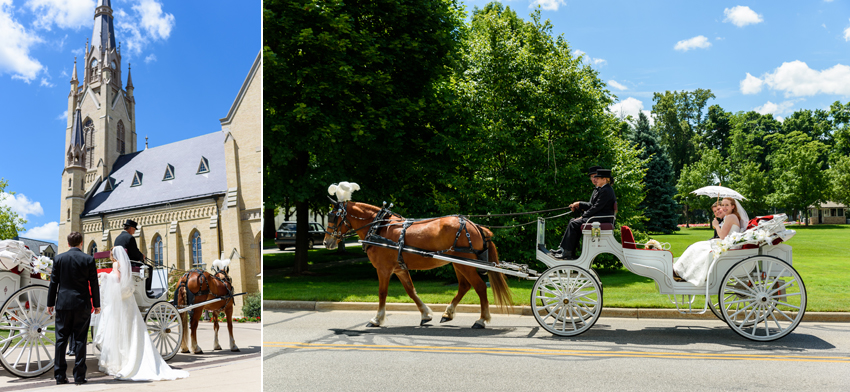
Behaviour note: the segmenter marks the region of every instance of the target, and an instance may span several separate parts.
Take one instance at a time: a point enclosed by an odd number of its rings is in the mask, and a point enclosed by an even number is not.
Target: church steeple
[[[110,0],[98,0],[98,5],[95,11],[95,18],[94,29],[92,39],[92,47],[99,51],[107,51],[116,47],[111,4]]]
[[[80,110],[77,109],[74,115],[73,126],[70,139],[70,144],[67,153],[67,167],[76,167],[83,168],[85,163],[85,139],[84,137]]]

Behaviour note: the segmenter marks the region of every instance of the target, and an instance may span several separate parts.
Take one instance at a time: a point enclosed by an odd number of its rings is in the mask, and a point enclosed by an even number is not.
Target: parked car
[[[275,243],[280,250],[284,250],[288,247],[294,247],[296,243],[296,222],[292,221],[288,221],[281,224],[275,234]],[[308,225],[309,234],[308,243],[308,248],[312,249],[315,243],[320,243],[323,241],[325,234],[325,229],[321,223],[311,222]]]

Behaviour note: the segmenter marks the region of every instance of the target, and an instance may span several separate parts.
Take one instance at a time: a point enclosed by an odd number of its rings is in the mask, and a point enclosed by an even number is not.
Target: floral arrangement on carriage
[[[42,280],[47,280],[52,270],[53,260],[45,256],[36,256],[22,241],[10,240],[2,240],[0,243],[0,266],[4,270],[17,273],[20,273],[25,271]]]
[[[749,222],[747,231],[730,233],[725,239],[721,240],[712,241],[711,246],[715,260],[731,249],[742,248],[755,248],[769,244],[775,244],[786,241],[794,236],[796,231],[785,228],[785,222],[787,219],[787,214],[779,214],[755,218]]]

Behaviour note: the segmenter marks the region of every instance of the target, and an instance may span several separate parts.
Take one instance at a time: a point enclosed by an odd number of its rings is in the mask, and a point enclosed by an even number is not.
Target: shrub
[[[261,316],[262,306],[262,299],[260,293],[253,293],[246,296],[243,303],[242,312],[244,317],[249,318],[258,318]]]

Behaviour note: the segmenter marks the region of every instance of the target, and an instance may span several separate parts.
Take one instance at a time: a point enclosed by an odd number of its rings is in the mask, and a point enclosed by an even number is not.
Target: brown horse
[[[465,232],[458,236],[461,221],[457,215],[420,221],[410,224],[404,233],[404,245],[435,252],[451,249],[443,254],[471,259],[475,255],[454,251],[459,248],[484,249],[485,243],[493,234],[484,227],[479,231],[476,225],[467,220]],[[377,315],[366,325],[374,327],[382,325],[386,317],[386,299],[390,280],[393,273],[398,277],[410,298],[415,302],[421,314],[421,326],[432,320],[432,311],[417,295],[408,270],[427,270],[445,265],[450,262],[403,252],[403,260],[406,268],[399,263],[397,250],[370,245],[366,250],[367,256],[377,271],[379,282],[379,307]],[[398,243],[403,231],[404,219],[395,213],[379,223],[373,223],[383,208],[367,204],[350,201],[337,203],[335,209],[329,214],[328,231],[324,239],[326,249],[335,249],[346,233],[353,231],[363,240],[372,226],[377,227],[376,234]],[[487,287],[475,267],[452,263],[458,279],[458,292],[442,316],[441,322],[453,320],[456,306],[471,287],[480,298],[480,317],[471,328],[483,328],[491,319],[487,294]],[[513,305],[510,292],[503,274],[490,271],[488,273],[496,304],[503,308]],[[490,263],[498,263],[498,253],[494,244],[489,243],[487,256]]]
[[[178,307],[190,305],[228,296],[234,294],[231,279],[228,274],[230,268],[225,265],[220,270],[214,262],[213,275],[206,271],[192,270],[183,275],[178,282],[176,293]],[[234,341],[232,318],[234,302],[233,297],[228,297],[192,310],[191,329],[192,351],[196,354],[203,354],[202,350],[197,343],[197,327],[204,310],[209,310],[213,312],[214,334],[214,350],[222,350],[218,338],[219,325],[218,316],[221,311],[225,312],[230,339],[230,350],[236,352],[240,351]],[[189,336],[184,332],[181,342],[181,353],[189,353]],[[185,332],[187,328],[187,316],[184,312],[179,315]]]

